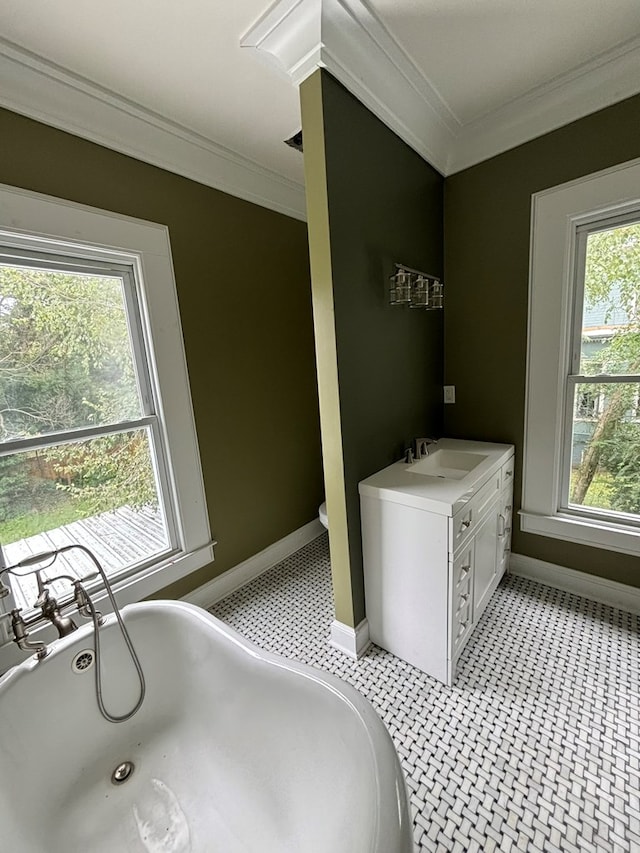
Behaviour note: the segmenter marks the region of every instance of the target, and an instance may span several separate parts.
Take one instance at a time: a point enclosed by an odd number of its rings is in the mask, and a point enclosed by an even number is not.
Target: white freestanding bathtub
[[[412,831],[403,776],[391,739],[373,709],[359,693],[332,676],[261,651],[202,609],[179,602],[151,602],[126,606],[122,612],[146,678],[146,695],[140,710],[128,721],[110,724],[100,714],[96,703],[93,665],[78,673],[71,666],[79,652],[94,649],[91,624],[56,642],[43,662],[31,658],[0,678],[0,849],[19,853],[286,853],[411,853]],[[104,705],[113,715],[124,715],[138,701],[139,682],[112,615],[100,630]],[[113,783],[113,770],[129,761],[134,768],[125,782]]]

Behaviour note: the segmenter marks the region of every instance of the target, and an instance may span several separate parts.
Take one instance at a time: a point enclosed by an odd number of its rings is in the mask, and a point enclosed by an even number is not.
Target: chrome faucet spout
[[[430,445],[437,444],[438,439],[426,437],[421,438],[416,438],[414,442],[414,456],[417,461],[425,457],[429,454]]]

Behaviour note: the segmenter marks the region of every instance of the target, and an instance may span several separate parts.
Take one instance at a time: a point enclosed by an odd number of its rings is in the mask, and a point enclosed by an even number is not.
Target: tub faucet
[[[56,629],[60,638],[68,635],[78,628],[76,624],[70,616],[63,616],[57,601],[51,594],[42,579],[40,569],[35,572],[37,580],[39,595],[33,607],[39,607],[44,618],[51,622]]]
[[[424,437],[426,438],[416,438],[414,442],[415,449],[414,454],[414,458],[418,460],[427,456],[429,452],[429,445],[436,444],[438,440],[434,438]]]

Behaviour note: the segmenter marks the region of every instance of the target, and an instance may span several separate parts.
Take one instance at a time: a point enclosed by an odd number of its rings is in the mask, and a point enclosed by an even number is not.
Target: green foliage
[[[602,442],[602,449],[601,462],[607,470],[616,473],[611,482],[610,491],[612,508],[622,512],[640,514],[640,431],[636,423],[622,421],[618,423],[615,435],[610,440]]]
[[[121,279],[34,269],[0,267],[0,442],[73,430],[85,426],[113,424],[136,418],[141,414]],[[46,450],[0,458],[0,523],[32,513],[40,513],[43,525],[50,514],[55,520],[60,506],[73,504],[97,512],[127,505],[139,507],[157,502],[153,470],[144,432],[116,434],[87,441],[65,443]]]
[[[612,509],[612,487],[614,479],[608,471],[600,469],[594,476],[584,500],[584,506],[602,509]],[[572,480],[575,480],[575,470],[572,474]]]
[[[92,507],[92,513],[108,511],[114,508],[127,505],[136,508],[157,504],[154,474],[145,434],[141,431],[132,433],[119,433],[72,445],[64,445],[47,451],[46,455],[58,477],[58,488],[75,497],[82,497],[83,502]]]
[[[640,368],[640,223],[594,233],[589,236],[585,270],[585,304],[586,308],[603,307],[605,322],[615,327],[615,331],[608,345],[596,354],[598,372],[614,374],[637,372]],[[585,373],[591,373],[587,366]]]
[[[0,481],[2,485],[0,489],[0,522],[5,521],[15,515],[35,511],[55,500],[55,485],[46,481],[31,477],[20,460],[15,457],[0,457]]]

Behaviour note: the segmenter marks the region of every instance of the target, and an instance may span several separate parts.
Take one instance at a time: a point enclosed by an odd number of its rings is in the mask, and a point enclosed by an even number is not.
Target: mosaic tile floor
[[[392,735],[407,778],[413,814],[416,851],[612,851],[640,851],[640,729],[638,617],[519,577],[506,577],[494,595],[462,657],[455,686],[448,688],[375,645],[356,663],[328,646],[329,627],[333,618],[327,538],[325,534],[213,608],[212,612],[263,648],[331,672],[355,686],[371,701]]]

